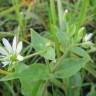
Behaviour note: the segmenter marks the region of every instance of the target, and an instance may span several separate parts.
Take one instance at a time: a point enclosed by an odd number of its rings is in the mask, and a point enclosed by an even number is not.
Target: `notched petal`
[[[4,48],[0,47],[0,53],[3,55],[8,55],[8,53]]]
[[[9,53],[12,52],[12,48],[8,40],[4,38],[3,37],[2,41],[5,47],[8,51]]]
[[[12,45],[13,51],[16,51],[17,42],[16,39],[16,35],[13,40],[13,44]]]
[[[23,47],[22,42],[19,42],[17,46],[16,52],[18,53],[16,54],[20,53]]]
[[[22,61],[24,60],[24,57],[20,55],[18,55],[17,58],[17,60]]]
[[[6,61],[4,61],[3,63],[2,61],[3,67],[4,67],[10,63]]]

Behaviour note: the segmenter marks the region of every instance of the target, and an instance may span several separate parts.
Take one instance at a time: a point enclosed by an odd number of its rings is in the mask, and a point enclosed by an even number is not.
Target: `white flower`
[[[23,45],[22,47],[22,42],[20,41],[17,45],[16,35],[13,40],[12,47],[10,44],[8,40],[4,38],[2,40],[3,43],[5,47],[6,48],[0,47],[0,52],[1,56],[0,57],[1,57],[1,61],[3,64],[3,66],[5,66],[9,64],[10,62],[13,63],[17,61],[23,61],[24,59],[24,57],[20,55],[20,53],[22,49]]]
[[[90,41],[93,35],[94,34],[90,33],[88,35],[87,33],[83,39],[83,41],[86,41],[84,42],[89,41]]]
[[[63,12],[68,13],[68,9],[64,9],[66,10]]]

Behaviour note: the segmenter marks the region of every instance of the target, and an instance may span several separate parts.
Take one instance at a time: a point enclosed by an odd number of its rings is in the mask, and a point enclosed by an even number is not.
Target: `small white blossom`
[[[63,12],[68,13],[68,9],[64,9],[66,10]]]
[[[89,41],[90,41],[93,35],[94,34],[90,33],[88,35],[87,33],[83,39],[83,41],[86,41],[84,42]]]
[[[23,61],[24,59],[24,57],[20,55],[20,53],[22,49],[23,45],[22,47],[22,42],[21,41],[18,43],[17,44],[16,35],[13,40],[12,47],[11,45],[7,39],[3,38],[2,41],[5,47],[6,48],[0,47],[0,52],[1,56],[0,57],[1,57],[1,61],[3,65],[3,67],[9,64],[10,62],[14,64],[14,62],[19,61]]]

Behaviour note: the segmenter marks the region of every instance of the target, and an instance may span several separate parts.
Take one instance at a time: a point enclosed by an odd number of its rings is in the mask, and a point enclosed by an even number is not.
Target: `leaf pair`
[[[44,57],[46,59],[50,60],[54,60],[55,58],[55,50],[53,46],[51,41],[46,38],[44,38],[44,37],[39,35],[39,34],[32,30],[32,43],[33,47],[37,52],[42,51],[43,51],[40,55]]]

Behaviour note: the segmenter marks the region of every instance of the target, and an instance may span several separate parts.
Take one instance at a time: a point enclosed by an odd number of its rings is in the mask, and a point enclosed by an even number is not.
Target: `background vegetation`
[[[96,63],[96,31],[96,0],[0,0],[0,40],[5,37],[6,38],[11,42],[12,42],[12,38],[16,35],[18,39],[19,40],[23,41],[23,49],[21,53],[25,58],[23,62],[18,62],[18,63],[14,69],[10,72],[8,71],[7,67],[2,67],[2,62],[0,65],[1,66],[0,71],[0,96],[96,96]],[[86,42],[83,40],[84,36],[89,33],[90,33],[94,34],[91,40]]]

